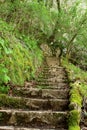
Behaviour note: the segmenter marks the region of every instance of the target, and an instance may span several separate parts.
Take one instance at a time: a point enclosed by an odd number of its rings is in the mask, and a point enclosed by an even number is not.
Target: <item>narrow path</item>
[[[54,57],[47,57],[44,66],[42,73],[39,76],[36,82],[36,85],[32,87],[29,84],[27,87],[19,88],[18,87],[13,90],[13,95],[11,96],[6,96],[2,95],[2,97],[0,100],[1,106],[2,104],[0,111],[0,130],[68,130],[67,125],[68,106],[69,102],[68,100],[69,96],[69,90],[67,80],[67,75],[64,68],[60,66],[59,67],[58,60]]]

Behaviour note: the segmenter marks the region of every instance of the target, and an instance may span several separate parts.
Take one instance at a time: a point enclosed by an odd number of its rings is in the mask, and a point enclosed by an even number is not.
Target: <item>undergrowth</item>
[[[39,68],[41,64],[43,59],[43,55],[39,47],[39,44],[44,43],[42,42],[47,40],[46,34],[47,35],[49,36],[52,32],[53,21],[55,21],[54,19],[54,15],[51,15],[50,11],[44,6],[43,2],[40,3],[35,0],[36,1],[21,1],[17,0],[13,1],[7,0],[9,1],[1,1],[0,4],[0,50],[0,86],[6,85],[10,82],[13,85],[19,85],[23,86],[25,81],[28,81],[33,78],[35,78],[38,76],[36,75],[39,71],[38,67]]]
[[[84,94],[87,95],[86,91],[87,93],[87,72],[86,72],[82,70],[77,66],[76,66],[71,63],[66,60],[68,59],[64,59],[62,64],[66,67],[68,74],[70,82],[71,87],[72,86],[76,86],[76,88],[78,88],[83,96]]]
[[[50,35],[52,27],[51,28],[50,24],[52,25],[53,24],[52,21],[54,19],[49,10],[45,7],[43,3],[39,4],[36,0],[31,2],[27,1],[21,1],[17,0],[13,1],[7,0],[9,1],[1,1],[0,4],[0,49],[0,86],[6,85],[10,82],[13,85],[19,85],[23,86],[25,81],[28,81],[33,78],[35,78],[38,76],[34,74],[37,74],[39,71],[38,67],[39,68],[41,64],[43,59],[43,55],[39,47],[38,43],[40,44],[44,41],[46,41],[46,34]]]
[[[35,73],[38,67],[41,65],[43,56],[42,57],[42,53],[38,46],[37,41],[32,37],[27,36],[23,35],[19,35],[21,34],[17,32],[19,31],[14,31],[14,30],[13,26],[7,24],[7,23],[0,19],[0,86],[3,86],[3,84],[8,84],[6,83],[10,82],[14,85],[18,85],[23,86],[25,81],[35,77]]]
[[[86,97],[87,93],[87,72],[86,72],[82,70],[77,66],[74,65],[68,61],[66,60],[68,59],[63,59],[62,63],[65,67],[68,73],[68,76],[70,84],[70,103],[69,107],[70,111],[68,122],[69,130],[80,130],[81,112],[82,102],[82,101],[85,95]]]
[[[48,12],[48,9],[42,4],[41,4],[35,0],[31,2],[32,1],[22,1],[16,0],[13,2],[12,2],[9,0],[4,2],[0,5],[1,9],[0,10],[0,17],[6,21],[7,22],[11,24],[15,27],[14,30],[18,29],[21,34],[30,35],[34,36],[34,37],[39,40],[38,41],[42,42],[43,40],[41,39],[44,39],[45,42],[46,35],[45,37],[46,34],[50,35],[52,32],[52,28],[54,19],[53,14],[52,16],[49,10]]]

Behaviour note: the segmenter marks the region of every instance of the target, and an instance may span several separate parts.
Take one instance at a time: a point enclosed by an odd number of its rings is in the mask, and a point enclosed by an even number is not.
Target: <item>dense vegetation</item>
[[[43,54],[41,50],[40,49],[40,44],[48,44],[51,48],[54,53],[56,51],[55,50],[58,46],[62,51],[62,56],[67,59],[67,63],[65,59],[64,58],[63,62],[69,73],[70,85],[72,89],[71,94],[70,102],[72,102],[77,103],[79,107],[81,107],[82,99],[80,96],[86,95],[87,77],[87,42],[86,44],[87,38],[87,10],[86,6],[87,2],[82,0],[77,0],[76,2],[68,0],[65,0],[61,2],[58,0],[54,1],[54,0],[47,1],[41,0],[30,0],[32,1],[26,0],[0,0],[0,91],[5,92],[7,92],[9,88],[8,84],[14,85],[18,85],[23,86],[25,82],[25,81],[29,81],[31,79],[36,77],[35,73],[36,73],[41,65],[43,60]],[[73,117],[74,113],[77,117],[74,120],[79,120],[78,117],[77,111],[73,110],[70,118],[75,118]],[[77,121],[77,124],[72,125],[76,126],[76,130],[80,130],[78,126],[79,122],[80,121]],[[70,126],[70,130],[73,130],[73,126]],[[81,90],[81,94],[77,93]],[[72,107],[72,103],[70,107],[71,109]],[[79,96],[79,100],[77,100],[78,98]]]
[[[70,113],[68,120],[69,130],[80,130],[80,126],[79,126],[81,119],[81,115],[82,117],[81,112],[81,108],[83,107],[82,104],[83,99],[86,95],[87,87],[86,81],[87,73],[83,71],[78,67],[77,67],[71,63],[68,62],[67,59],[63,59],[62,64],[65,66],[68,73],[69,82],[70,86],[70,99],[69,97],[70,103],[69,105]]]

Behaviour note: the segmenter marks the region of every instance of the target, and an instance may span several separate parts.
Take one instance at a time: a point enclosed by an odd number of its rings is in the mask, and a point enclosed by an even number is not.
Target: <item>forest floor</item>
[[[69,95],[69,88],[67,74],[64,67],[60,66],[59,65],[57,58],[53,57],[47,57],[43,67],[42,71],[39,75],[37,79],[37,81],[33,81],[35,85],[31,85],[31,83],[26,83],[25,87],[15,87],[9,95],[3,95],[5,94],[0,95],[0,130],[67,130],[68,128],[67,120],[68,116]]]

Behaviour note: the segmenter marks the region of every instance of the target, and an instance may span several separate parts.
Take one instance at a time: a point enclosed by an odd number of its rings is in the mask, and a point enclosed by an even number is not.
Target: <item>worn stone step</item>
[[[66,70],[66,68],[62,66],[46,66],[46,64],[43,68],[43,70],[46,70],[55,69],[62,70],[60,69],[65,70]]]
[[[59,66],[55,66],[53,67],[44,67],[43,66],[42,71],[61,71],[65,72],[66,70],[66,68]]]
[[[38,79],[39,78],[40,79],[44,79],[44,80],[53,78],[66,79],[67,79],[67,76],[65,75],[56,75],[58,76],[51,75],[47,76],[49,75],[39,75]]]
[[[47,76],[45,77],[49,76],[47,77],[54,76],[59,76],[57,77],[63,76],[67,77],[67,73],[63,71],[55,71],[57,72],[53,71],[45,71],[47,72],[43,71],[38,75],[41,76]]]
[[[61,78],[53,77],[55,78],[42,79],[38,79],[37,82],[41,82],[44,83],[42,82],[52,84],[54,83],[58,83],[62,82],[63,83],[67,83],[69,81],[66,79]]]
[[[64,99],[37,99],[27,98],[17,97],[5,96],[7,95],[3,96],[4,95],[0,96],[0,108],[1,106],[3,110],[3,107],[9,108],[7,107],[13,108],[17,108],[31,110],[51,110],[58,111],[58,110],[60,111],[64,111],[68,109],[68,102],[69,104],[68,100]]]
[[[62,70],[58,70],[60,71],[42,71],[41,74],[48,75],[49,77],[50,74],[56,76],[60,74],[62,75],[66,75],[64,71]]]
[[[40,128],[44,128],[44,127],[49,129],[56,128],[66,128],[67,126],[66,127],[67,117],[68,116],[67,112],[62,112],[46,111],[25,111],[19,110],[21,111],[17,110],[0,110],[0,126],[7,125],[19,126],[35,128],[39,127]]]
[[[65,74],[67,73],[63,70],[51,69],[53,70],[44,70],[40,73],[45,74],[59,74],[57,73],[61,74]]]
[[[48,66],[44,66],[43,70],[44,68],[45,70],[52,69],[56,69],[54,68],[59,69],[66,69],[64,67],[60,66],[54,66],[50,67]]]
[[[13,93],[12,91],[13,95],[18,96],[28,97],[35,98],[39,98],[46,99],[46,98],[50,99],[48,98],[53,99],[58,99],[56,98],[61,99],[59,98],[64,99],[68,98],[69,92],[69,90],[67,89],[63,90],[65,89],[59,89],[61,90],[55,89],[45,89],[31,88],[27,88],[23,87],[25,88],[14,88]]]
[[[68,87],[68,82],[64,82],[54,83],[49,83],[49,84],[44,82],[40,83],[42,82],[37,82],[31,83],[33,82],[29,83],[31,82],[27,82],[25,86],[25,87],[30,88],[39,88],[38,86],[42,86],[40,88],[46,89],[46,88],[53,89],[59,89],[57,88],[61,89],[59,88],[64,89]]]
[[[49,129],[43,128],[39,129],[41,128],[29,128],[25,127],[27,128],[21,127],[9,126],[0,126],[0,130],[60,130],[60,128],[54,129],[56,128],[53,129]],[[68,129],[61,128],[61,130],[66,130]]]
[[[81,130],[87,130],[87,127],[82,127]]]
[[[38,87],[38,85],[42,86],[46,86],[44,87],[49,86],[51,88],[56,88],[61,87],[61,88],[68,85],[67,82],[62,82],[54,83],[50,82],[52,83],[48,82],[37,82],[36,86],[37,85]]]
[[[65,68],[61,67],[50,67],[46,68],[43,68],[42,71],[65,71]]]
[[[68,85],[61,85],[63,86],[59,85],[55,85],[51,86],[49,84],[49,86],[46,84],[39,84],[35,87],[41,89],[51,89],[49,90],[53,89],[64,90],[68,89]]]
[[[62,75],[62,74],[66,74],[66,72],[62,70],[50,70],[46,71],[46,69],[44,72],[44,70],[40,73],[45,74],[58,74],[58,73]]]
[[[35,84],[38,86],[38,85],[42,86],[46,86],[44,87],[49,86],[50,86],[54,88],[55,86],[59,87],[57,86],[61,86],[62,89],[61,83],[62,85],[63,83],[67,85],[67,81],[61,82],[51,82],[47,81],[49,82],[39,81]]]

